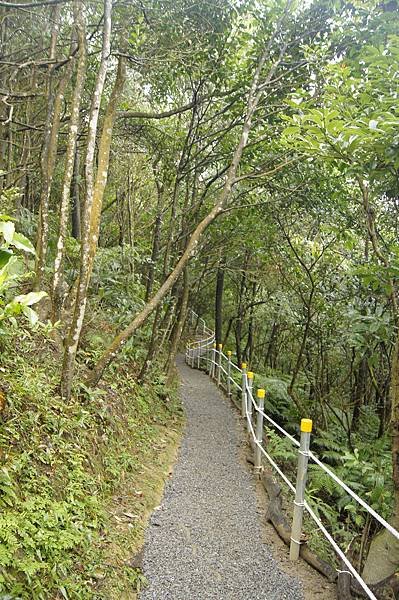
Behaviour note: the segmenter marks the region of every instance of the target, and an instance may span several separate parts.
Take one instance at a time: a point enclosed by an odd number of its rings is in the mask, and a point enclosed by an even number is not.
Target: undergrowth
[[[361,410],[360,428],[358,432],[352,435],[353,448],[349,448],[345,432],[338,429],[333,432],[326,430],[315,420],[315,428],[311,437],[311,448],[320,459],[327,465],[354,491],[384,518],[388,520],[392,514],[393,500],[392,472],[390,442],[388,434],[377,439],[372,432],[376,430],[375,423],[376,415],[365,405]],[[359,554],[363,559],[366,554],[361,542],[367,532],[370,538],[381,529],[375,520],[369,518],[366,511],[344,490],[316,464],[310,460],[306,488],[306,498],[333,537],[343,549],[350,548],[354,555]],[[256,386],[267,389],[265,407],[266,413],[298,439],[300,416],[287,391],[287,382],[279,373],[255,374]],[[289,479],[295,484],[298,456],[297,451],[289,439],[278,433],[276,429],[266,425],[265,429],[267,449],[269,453]],[[315,525],[305,511],[304,528],[309,547],[325,560],[334,564],[336,560],[336,556],[330,544]],[[274,471],[282,490],[288,512],[291,518],[293,496],[287,486]],[[237,384],[241,383],[239,373],[234,372],[234,377]],[[241,403],[240,394],[237,393],[237,403]]]
[[[128,566],[123,559],[117,565],[109,562],[108,546],[118,544],[113,532],[115,524],[112,510],[116,494],[130,492],[141,478],[146,462],[157,461],[159,436],[179,428],[181,417],[174,391],[165,389],[162,374],[154,373],[151,384],[137,385],[131,365],[126,362],[111,372],[100,387],[93,391],[80,385],[67,405],[57,393],[61,355],[48,335],[18,328],[1,335],[1,382],[3,407],[0,420],[0,598],[39,600],[53,598],[80,599],[107,598],[105,580],[116,575],[121,589],[124,585],[133,589],[141,580],[140,572]],[[142,525],[140,519],[131,523],[120,543],[127,544],[127,536],[135,540]]]

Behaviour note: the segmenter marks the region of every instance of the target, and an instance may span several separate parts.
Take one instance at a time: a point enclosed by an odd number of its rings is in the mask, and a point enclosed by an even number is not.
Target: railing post
[[[197,347],[198,352],[197,363],[197,368],[200,369],[200,363],[201,355],[202,343],[200,340]]]
[[[247,420],[247,430],[249,434],[251,430],[250,426],[250,422],[252,422],[252,401],[251,396],[248,392],[246,400],[247,403],[246,407],[246,411],[248,415]],[[248,387],[251,393],[252,393],[253,388],[253,384],[254,374],[252,371],[248,371],[247,373]]]
[[[232,353],[231,351],[227,351],[228,360],[227,369],[227,394],[230,399],[231,396],[231,357]]]
[[[257,443],[255,447],[255,458],[254,465],[255,473],[260,473],[262,465],[261,461],[262,459],[260,446],[257,444],[262,444],[263,440],[263,415],[264,409],[265,389],[258,389],[257,392],[258,407],[256,425],[256,439]]]
[[[219,352],[218,356],[218,360],[217,379],[217,384],[219,388],[221,384],[221,374],[222,354],[222,350],[223,346],[222,344],[218,344],[218,352]]]
[[[304,505],[304,495],[306,483],[310,441],[310,436],[312,429],[312,420],[308,419],[301,419],[301,426],[300,447],[298,457],[298,466],[296,484],[296,491],[295,495],[292,527],[291,532],[290,559],[294,561],[298,560],[300,551],[302,528],[303,513]]]
[[[211,355],[212,358],[211,358],[209,374],[210,378],[213,379],[214,377],[215,368],[216,356],[216,343],[213,343]]]
[[[247,367],[246,363],[242,363],[241,367],[242,373],[242,406],[241,404],[242,416],[244,418],[246,418],[246,388],[247,378],[246,369]]]

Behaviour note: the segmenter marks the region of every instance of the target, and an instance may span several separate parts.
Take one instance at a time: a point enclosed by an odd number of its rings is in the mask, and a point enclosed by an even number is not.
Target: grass
[[[156,374],[151,384],[137,385],[134,375],[135,365],[126,361],[109,373],[100,387],[94,390],[78,386],[70,402],[66,405],[57,393],[60,359],[56,346],[47,335],[18,329],[0,337],[2,409],[0,416],[0,598],[31,600],[65,599],[70,600],[135,598],[135,590],[144,582],[140,570],[131,566],[132,559],[140,548],[148,515],[159,502],[178,444],[182,422],[181,410],[175,390],[166,389],[161,373]]]

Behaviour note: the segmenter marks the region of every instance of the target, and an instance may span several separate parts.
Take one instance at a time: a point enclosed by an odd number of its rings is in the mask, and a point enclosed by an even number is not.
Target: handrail
[[[314,462],[322,469],[355,500],[366,510],[397,539],[399,540],[399,532],[382,517],[366,502],[344,482],[328,467],[311,451],[309,451],[309,458]],[[260,410],[253,397],[251,389],[247,385],[246,390],[256,411],[259,412],[276,428],[296,446],[299,447],[300,445],[299,441],[297,440],[287,432],[264,412]]]
[[[348,569],[350,574],[353,575],[363,589],[371,600],[378,600],[364,581],[341,549],[310,506],[306,499],[304,502],[304,507],[310,516],[315,522],[325,536]],[[246,412],[246,418],[250,428],[252,436],[256,445],[260,447],[261,451],[266,457],[294,494],[295,494],[295,486],[289,480],[275,462],[270,457],[256,438],[248,410]],[[248,386],[246,386],[247,392],[255,409],[255,410],[259,410],[253,398],[252,392]],[[293,438],[297,445],[299,446],[299,442]],[[289,439],[293,437],[288,434]]]
[[[300,442],[277,423],[256,403],[250,386],[247,377],[243,377],[242,387],[231,376],[231,367],[243,375],[247,372],[233,363],[230,357],[223,353],[222,349],[216,348],[214,332],[207,327],[204,320],[192,311],[193,315],[203,324],[203,333],[211,332],[208,337],[187,344],[186,351],[186,358],[187,362],[191,361],[191,366],[195,367],[192,351],[199,349],[196,367],[200,368],[201,359],[210,363],[209,376],[214,376],[218,373],[216,379],[220,382],[220,373],[224,373],[228,385],[232,384],[242,392],[243,388],[246,396],[257,414],[264,418],[296,447],[300,447]],[[399,541],[399,532],[382,517],[366,502],[357,494],[313,453],[310,449],[307,456],[353,498],[359,504]],[[305,500],[302,505],[319,528],[348,569],[348,573],[355,578],[364,591],[371,600],[377,600],[376,597],[330,534],[307,501]],[[252,415],[246,400],[244,416],[247,422],[248,430],[256,446],[284,481],[291,491],[295,493],[295,487],[273,459],[267,452],[257,437],[252,422]],[[200,353],[202,349],[209,351],[209,344],[213,344],[211,358]],[[224,358],[227,362],[227,370],[222,364]]]

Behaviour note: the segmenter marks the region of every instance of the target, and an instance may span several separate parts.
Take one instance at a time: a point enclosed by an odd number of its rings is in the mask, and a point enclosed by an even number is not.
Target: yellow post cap
[[[253,379],[254,377],[254,373],[250,371],[246,373],[248,374],[247,375],[248,379]]]
[[[265,389],[259,388],[257,391],[257,397],[261,399],[265,398]]]
[[[247,367],[247,365],[244,361],[241,365],[242,370],[243,369],[246,369]]]
[[[310,433],[312,430],[312,421],[313,420],[304,418],[305,419],[301,419],[301,428],[300,426],[301,432],[306,432]]]
[[[233,352],[229,350],[228,352],[227,350],[227,356],[230,357],[231,357],[232,353]]]
[[[221,350],[223,348],[223,344],[219,343],[218,346],[219,349]]]

